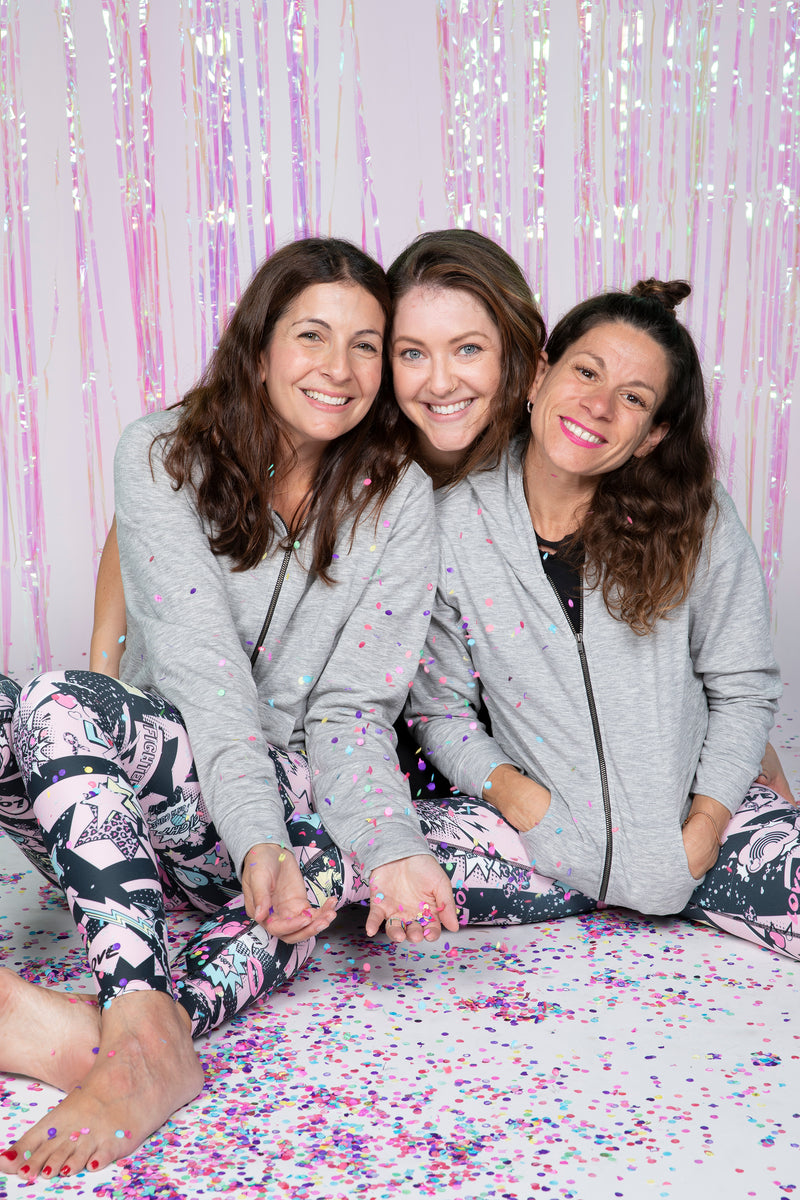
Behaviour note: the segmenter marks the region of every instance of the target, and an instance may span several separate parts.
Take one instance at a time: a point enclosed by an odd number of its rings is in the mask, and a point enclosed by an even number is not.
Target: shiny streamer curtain
[[[785,501],[800,485],[800,429],[790,421],[800,349],[798,245],[800,180],[800,0],[404,0],[173,0],[0,0],[0,84],[3,220],[0,232],[2,462],[0,540],[1,667],[21,678],[40,667],[85,662],[96,564],[113,508],[112,452],[122,426],[140,414],[173,403],[199,373],[240,290],[259,261],[279,243],[309,233],[348,235],[385,262],[421,230],[453,225],[477,228],[505,245],[522,263],[549,320],[585,294],[647,275],[690,278],[696,288],[684,314],[699,342],[709,385],[720,476],[734,496],[762,557],[786,680],[797,679],[800,656],[789,622],[800,575],[800,545]]]

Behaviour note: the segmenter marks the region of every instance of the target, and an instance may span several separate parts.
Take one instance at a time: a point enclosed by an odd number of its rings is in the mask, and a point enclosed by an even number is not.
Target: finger
[[[291,945],[297,944],[321,936],[329,927],[335,919],[337,913],[333,911],[322,915],[315,915],[313,919],[296,932],[291,932],[276,934],[284,942]],[[270,933],[276,933],[271,924],[268,927]]]
[[[321,927],[327,927],[336,916],[336,903],[334,897],[328,897],[321,907],[311,906],[306,898],[300,913],[273,907],[266,921],[266,926],[271,933],[280,931],[279,936],[283,936],[284,932],[300,933],[304,928]]]
[[[393,943],[398,944],[406,940],[406,926],[400,917],[395,915],[387,918],[385,925],[385,930],[387,938]]]
[[[444,903],[440,897],[436,911],[440,926],[444,926],[448,930],[452,932],[457,932],[460,927],[459,920],[454,897],[451,892],[450,896],[445,898]]]
[[[367,936],[374,937],[377,933],[386,919],[387,922],[387,934],[389,933],[388,926],[388,914],[381,903],[373,899],[368,914],[365,929]]]
[[[248,916],[260,923],[264,922],[269,915],[271,904],[271,891],[266,879],[262,877],[256,868],[251,868],[243,880],[243,893],[245,901],[245,908]]]
[[[425,936],[426,931],[418,920],[415,919],[406,923],[405,930],[405,937],[411,944],[416,944],[422,941]]]
[[[322,929],[326,928],[336,916],[335,899],[329,896],[321,907],[311,906],[305,894],[302,900],[295,898],[290,906],[287,902],[280,907],[274,905],[264,923],[266,929],[282,939],[296,941],[303,940],[304,931],[306,937],[313,936]]]

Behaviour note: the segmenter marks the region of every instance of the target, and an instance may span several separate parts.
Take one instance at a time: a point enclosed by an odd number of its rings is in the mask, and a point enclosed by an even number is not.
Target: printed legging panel
[[[41,675],[20,694],[14,722],[13,755],[8,731],[18,687],[6,680],[0,693],[4,752],[0,789],[0,823],[42,873],[62,888],[84,942],[102,1004],[126,990],[156,989],[175,995],[190,1013],[197,1036],[287,980],[310,957],[313,941],[289,947],[247,918],[233,864],[206,811],[199,789],[187,734],[179,713],[157,692],[144,693],[108,677],[78,670]],[[489,804],[464,798],[420,804],[417,810],[432,850],[453,882],[463,923],[501,924],[527,922],[593,910],[595,902],[531,872],[517,835]],[[310,779],[305,757],[270,748],[292,845],[314,905],[334,895],[338,906],[368,902],[369,883],[332,841],[311,809]],[[173,983],[166,944],[165,911],[188,905],[213,915],[190,940],[185,955],[185,973]]]
[[[73,671],[41,677],[27,689],[18,710],[15,742],[22,779],[10,747],[8,728],[18,688],[0,677],[0,823],[40,870],[63,888],[86,945],[102,1002],[131,987],[171,991],[189,1011],[196,1037],[288,980],[311,956],[313,941],[290,947],[247,918],[233,865],[205,811],[195,775],[188,738],[179,714],[156,692],[144,694],[106,677]],[[800,811],[756,784],[728,828],[718,863],[697,889],[683,914],[794,957],[800,957],[797,910],[800,893]],[[430,846],[454,886],[461,924],[510,924],[534,922],[594,910],[597,902],[531,871],[516,833],[490,804],[466,797],[418,802],[415,808]],[[271,749],[291,843],[303,873],[312,905],[334,895],[338,905],[368,902],[368,883],[329,838],[311,807],[311,789],[305,758]],[[213,914],[188,942],[184,972],[172,983],[166,947],[165,910],[188,905]]]

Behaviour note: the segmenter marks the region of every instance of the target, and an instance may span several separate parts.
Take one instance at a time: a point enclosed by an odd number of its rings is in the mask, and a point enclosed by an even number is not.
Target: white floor
[[[509,930],[469,929],[425,949],[396,950],[361,935],[356,915],[345,916],[292,987],[199,1044],[207,1079],[204,1093],[132,1156],[104,1172],[31,1187],[0,1175],[0,1197],[37,1194],[114,1198],[285,1197],[294,1200],[385,1200],[402,1197],[604,1200],[618,1198],[800,1200],[800,965],[699,926],[609,911],[595,916]],[[57,892],[41,885],[8,839],[0,839],[0,961],[37,982],[79,985],[84,978],[80,948]],[[0,1075],[4,1146],[37,1119],[60,1094],[29,1080]],[[797,791],[800,754],[793,726],[785,723],[775,737]],[[177,950],[193,920],[185,916],[174,924]]]

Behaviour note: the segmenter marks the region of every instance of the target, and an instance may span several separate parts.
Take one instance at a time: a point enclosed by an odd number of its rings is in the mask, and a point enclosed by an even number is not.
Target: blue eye
[[[408,348],[401,351],[398,357],[404,361],[417,362],[422,358],[422,354],[420,350],[416,348]]]

